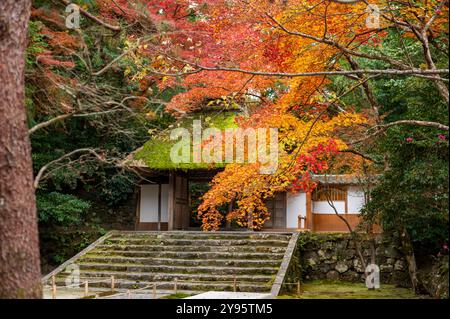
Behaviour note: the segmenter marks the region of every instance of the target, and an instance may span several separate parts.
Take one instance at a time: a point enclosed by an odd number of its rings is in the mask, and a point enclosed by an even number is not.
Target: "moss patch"
[[[197,169],[220,168],[226,166],[223,164],[193,163],[192,156],[192,142],[191,145],[191,163],[173,163],[170,158],[170,153],[173,146],[181,140],[170,140],[170,130],[167,130],[145,143],[141,150],[135,154],[135,160],[142,160],[150,169],[160,169],[164,170],[171,169],[183,169],[187,170],[192,169]],[[236,128],[237,126],[235,122],[236,112],[229,112],[213,113],[198,113],[182,119],[172,127],[169,129],[181,128],[185,128],[192,133],[193,121],[196,120],[201,120],[202,126],[202,130],[209,128],[216,128],[222,130],[229,128]]]
[[[403,288],[399,288],[393,285],[381,285],[381,288],[377,290],[368,290],[364,283],[355,283],[340,281],[335,281],[317,280],[302,284],[302,294],[299,296],[295,294],[278,296],[281,299],[422,299],[427,297],[425,296],[416,295],[409,289]]]
[[[175,294],[173,294],[162,297],[161,299],[183,299],[191,296],[191,294],[179,293]]]

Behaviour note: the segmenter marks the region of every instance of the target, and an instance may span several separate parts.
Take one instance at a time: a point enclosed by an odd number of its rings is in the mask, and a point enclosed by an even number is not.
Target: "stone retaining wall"
[[[302,272],[302,280],[330,279],[328,280],[344,280],[354,282],[364,282],[364,271],[360,260],[354,247],[354,243],[350,238],[349,234],[340,234],[302,233],[299,237],[299,243],[297,246],[299,250],[299,262]],[[409,276],[406,262],[397,242],[390,235],[379,235],[375,240],[376,264],[380,267],[381,273],[380,277],[381,283],[395,284],[405,287],[409,286]],[[370,264],[371,248],[370,241],[363,241],[361,249],[367,264]]]

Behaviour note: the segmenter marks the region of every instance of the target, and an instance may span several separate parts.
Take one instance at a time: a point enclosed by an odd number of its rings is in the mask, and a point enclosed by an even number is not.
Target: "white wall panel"
[[[140,212],[140,222],[158,222],[158,201],[159,185],[155,184],[151,184],[147,185],[141,185]],[[164,183],[161,187],[161,222],[168,222],[168,191],[169,185]]]
[[[140,222],[158,222],[158,199],[159,185],[150,184],[152,185],[141,185],[140,211]]]
[[[312,207],[313,213],[320,214],[335,214],[335,212],[332,206],[326,201],[313,201],[312,203]],[[333,205],[337,208],[338,213],[343,214],[345,213],[345,201],[333,201]]]
[[[295,194],[289,193],[287,195],[287,207],[286,211],[287,215],[286,222],[286,228],[298,228],[298,216],[306,217],[306,194],[303,192],[295,193]]]
[[[348,190],[348,213],[351,214],[359,214],[361,209],[365,202],[365,200],[364,193],[362,188],[357,186],[350,186]]]

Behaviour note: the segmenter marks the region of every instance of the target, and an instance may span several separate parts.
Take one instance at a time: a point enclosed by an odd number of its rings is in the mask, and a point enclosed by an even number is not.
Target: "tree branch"
[[[324,76],[335,76],[365,74],[373,74],[397,76],[412,75],[425,75],[448,74],[450,71],[449,69],[442,69],[430,70],[414,69],[406,70],[386,69],[382,70],[374,69],[347,70],[337,71],[329,71],[307,72],[292,73],[274,72],[268,72],[254,71],[238,68],[208,67],[199,65],[195,63],[185,62],[188,64],[197,67],[199,70],[185,73],[172,73],[174,74],[157,72],[152,71],[152,73],[160,75],[176,77],[198,73],[202,71],[213,71],[234,72],[252,75],[270,77],[292,78],[299,77]]]
[[[51,125],[56,122],[64,120],[74,115],[73,113],[69,113],[71,114],[66,114],[60,115],[47,121],[40,123],[34,126],[28,131],[29,135],[31,135],[37,131],[38,130],[46,127]]]
[[[442,130],[449,131],[449,126],[440,123],[429,121],[408,120],[401,120],[382,125],[377,126],[383,128],[389,128],[393,126],[400,125],[412,125],[416,126],[433,127]]]
[[[82,14],[88,18],[103,26],[108,29],[115,31],[120,31],[121,29],[121,27],[112,25],[96,17],[88,12],[82,8],[78,6],[79,9]],[[66,0],[61,0],[66,6],[72,4],[70,1]]]
[[[378,60],[386,62],[401,69],[409,69],[409,66],[398,61],[394,60],[387,56],[375,55],[359,52],[350,49],[336,42],[325,37],[321,38],[301,32],[298,32],[289,30],[266,12],[266,16],[278,26],[281,30],[290,35],[298,36],[304,38],[309,39],[314,41],[332,46],[336,48],[345,53],[355,56],[369,59],[374,60]]]
[[[325,193],[328,204],[331,206],[336,216],[340,219],[345,223],[347,228],[354,243],[355,249],[358,255],[363,267],[365,276],[367,276],[367,274],[365,271],[366,267],[366,262],[361,251],[361,244],[357,233],[351,226],[347,219],[342,216],[338,211],[334,204],[334,203],[326,189],[325,188]]]
[[[73,117],[79,118],[86,117],[96,116],[101,115],[118,112],[121,111],[125,111],[123,110],[117,109],[113,109],[111,110],[101,111],[97,112],[87,113],[81,113],[77,114],[75,113],[63,114],[44,122],[38,124],[29,129],[29,133],[30,135],[34,133],[38,130],[49,126],[57,122],[62,121],[68,118]]]
[[[382,164],[382,162],[380,162],[372,158],[357,151],[352,149],[344,149],[346,150],[341,150],[338,152],[343,153],[348,153],[353,154],[359,156],[364,159],[377,164]]]
[[[74,155],[80,153],[89,153],[93,155],[98,159],[101,161],[104,161],[104,158],[97,153],[95,149],[89,148],[82,148],[73,151],[64,155],[59,158],[48,163],[41,168],[36,176],[34,180],[34,186],[36,190],[39,185],[39,183],[42,178],[44,174],[48,169],[51,166],[68,158],[69,158]]]
[[[362,139],[349,143],[351,145],[353,145],[361,143],[366,141],[371,138],[376,136],[384,132],[389,128],[400,125],[407,125],[427,127],[431,127],[446,131],[449,131],[449,126],[440,123],[428,121],[408,120],[401,120],[381,125],[378,125],[371,128],[373,129],[377,129],[377,131],[367,136]]]

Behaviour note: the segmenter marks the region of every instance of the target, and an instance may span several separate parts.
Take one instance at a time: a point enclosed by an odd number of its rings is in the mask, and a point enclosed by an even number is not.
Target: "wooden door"
[[[265,202],[267,206],[269,212],[271,216],[269,220],[264,224],[264,229],[282,229],[286,228],[286,193],[284,192],[282,193],[278,193],[273,197],[275,198],[267,199]]]
[[[188,178],[176,175],[174,178],[174,185],[173,212],[174,216],[173,227],[174,230],[183,230],[188,229],[190,220],[189,203]]]

